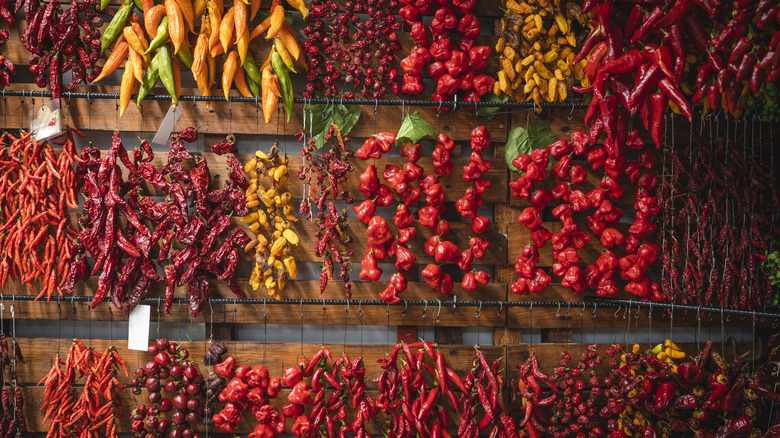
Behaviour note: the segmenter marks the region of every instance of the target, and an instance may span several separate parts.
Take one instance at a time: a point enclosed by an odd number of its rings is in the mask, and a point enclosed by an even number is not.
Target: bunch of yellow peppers
[[[497,30],[498,39],[495,49],[499,55],[501,68],[498,73],[498,79],[494,84],[494,94],[499,95],[504,93],[519,101],[533,100],[538,106],[542,102],[561,102],[566,99],[573,77],[582,80],[584,64],[571,65],[576,53],[577,43],[572,27],[572,18],[578,21],[584,20],[578,10],[578,6],[568,3],[563,8],[560,0],[507,0],[505,4],[505,14],[499,22]]]
[[[292,88],[289,82],[288,71],[296,72],[294,65],[298,64],[306,70],[308,65],[295,32],[285,18],[285,10],[280,0],[273,0],[267,15],[259,14],[261,0],[234,0],[232,5],[225,5],[222,0],[161,0],[125,0],[117,11],[103,34],[101,42],[102,51],[111,48],[101,73],[94,82],[100,81],[125,63],[120,89],[120,115],[125,112],[132,94],[138,93],[137,103],[139,107],[160,79],[176,105],[181,92],[181,70],[179,62],[191,70],[200,93],[205,96],[211,96],[211,89],[216,79],[218,58],[222,63],[221,87],[226,100],[234,86],[242,97],[263,97],[263,107],[266,123],[276,109],[276,101],[282,96],[289,119],[292,108]],[[259,68],[249,50],[249,43],[264,34],[269,55]],[[285,0],[307,18],[309,11],[304,0]],[[143,14],[134,13],[138,8]],[[273,95],[274,105],[269,104]]]
[[[270,297],[279,300],[288,280],[297,278],[297,267],[294,257],[290,255],[290,245],[298,245],[300,239],[295,232],[290,229],[291,223],[296,221],[291,193],[285,190],[288,174],[288,157],[279,155],[278,144],[274,144],[268,152],[257,151],[254,158],[247,163],[244,169],[248,176],[250,187],[246,190],[247,206],[251,212],[242,218],[242,222],[249,224],[249,228],[256,236],[245,248],[246,252],[254,251],[255,266],[250,276],[249,282],[255,291],[262,285]],[[269,239],[263,234],[262,229],[274,229]],[[270,180],[270,187],[266,188],[261,179]]]

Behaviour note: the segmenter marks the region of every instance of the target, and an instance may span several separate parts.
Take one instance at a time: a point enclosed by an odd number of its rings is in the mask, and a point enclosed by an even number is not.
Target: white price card
[[[38,142],[55,136],[61,133],[60,106],[60,100],[56,99],[43,104],[30,110],[29,118],[30,122],[29,130],[33,133],[34,137]]]
[[[159,145],[167,145],[169,137],[174,130],[177,120],[183,113],[183,105],[179,105],[177,106],[171,105],[151,143]]]
[[[128,349],[135,350],[146,351],[148,346],[149,339],[150,317],[150,305],[137,305],[131,313],[130,312],[128,323]]]

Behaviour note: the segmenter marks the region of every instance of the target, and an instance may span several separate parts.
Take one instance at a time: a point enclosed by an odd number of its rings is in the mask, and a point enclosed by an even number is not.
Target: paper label
[[[175,106],[171,105],[151,143],[159,145],[167,145],[169,137],[174,130],[177,120],[183,113],[183,105]]]
[[[55,136],[61,133],[61,121],[60,100],[56,99],[45,103],[30,110],[29,116],[30,124],[29,129],[37,141],[41,141]]]
[[[128,349],[135,350],[146,351],[148,346],[149,339],[150,319],[150,305],[137,305],[129,315],[128,324]]]

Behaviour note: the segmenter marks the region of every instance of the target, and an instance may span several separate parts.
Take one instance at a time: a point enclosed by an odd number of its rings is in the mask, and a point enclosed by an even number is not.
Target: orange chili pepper
[[[229,92],[235,76],[239,66],[239,62],[238,55],[237,51],[233,50],[229,54],[223,65],[222,83],[222,87],[224,94],[225,99],[229,101]]]
[[[144,47],[143,43],[138,36],[131,26],[127,26],[123,28],[123,35],[128,43],[131,49],[136,52],[143,55],[148,47],[148,43]]]
[[[237,35],[241,35],[248,30],[248,8],[246,3],[242,0],[234,0],[233,10],[234,12],[234,18],[235,32]]]
[[[270,16],[269,16],[260,23],[254,28],[251,30],[250,35],[250,40],[254,39],[255,38],[270,28],[271,19]]]
[[[143,59],[138,53],[133,50],[130,50],[128,60],[131,64],[131,71],[134,77],[139,83],[143,82],[143,68],[144,64]]]
[[[105,63],[100,74],[93,83],[97,82],[108,75],[114,72],[128,56],[129,44],[125,41],[120,41],[114,48],[111,54]]]
[[[176,0],[177,5],[178,5],[180,10],[181,10],[184,21],[190,32],[194,32],[195,18],[195,14],[194,7],[191,0]]]
[[[219,29],[219,39],[221,43],[222,47],[224,53],[227,53],[231,46],[230,42],[233,35],[234,29],[234,7],[231,7],[222,19]]]
[[[253,97],[251,92],[246,81],[245,74],[243,67],[239,67],[236,72],[233,80],[235,84],[236,88],[243,97]]]
[[[206,21],[202,26],[201,32],[198,37],[193,52],[193,61],[191,69],[196,80],[206,66],[205,62],[208,51],[209,29]]]
[[[166,14],[166,10],[164,5],[156,5],[151,8],[145,11],[144,16],[144,25],[146,32],[151,39],[155,38],[157,33],[157,28],[162,18]]]
[[[278,101],[281,96],[279,89],[278,77],[273,72],[269,64],[262,71],[262,82],[261,86],[262,100],[262,106],[265,122],[269,123],[272,115],[275,113],[278,105]]]
[[[246,58],[248,50],[249,44],[250,39],[248,30],[241,34],[236,34],[239,35],[236,42],[237,51],[238,49],[239,58],[242,64]]]
[[[292,58],[296,60],[300,60],[301,48],[294,31],[286,21],[283,25],[282,29],[278,35],[278,37],[283,43],[285,48],[289,53]]]
[[[184,25],[182,12],[175,0],[165,0],[166,15],[168,16],[168,26],[169,34],[174,46],[174,54],[178,52],[179,48],[183,42],[186,35],[184,28]]]
[[[154,0],[140,0],[141,5],[144,13],[148,10],[154,7]]]
[[[178,99],[179,96],[181,96],[181,72],[177,61],[174,59],[172,63],[173,76],[175,87],[176,98]]]
[[[250,21],[254,19],[259,10],[261,6],[261,0],[249,0],[250,15],[249,18]]]
[[[265,38],[268,40],[272,39],[282,30],[282,25],[285,21],[285,17],[283,5],[279,4],[272,11],[270,16],[271,20],[271,24],[267,34]]]
[[[222,16],[222,11],[218,10],[213,0],[209,0],[207,4],[208,15],[210,27],[210,32],[209,43],[208,47],[211,48],[215,46],[219,40],[219,32]]]
[[[194,0],[193,4],[194,14],[194,21],[197,22],[200,20],[206,9],[206,0]]]

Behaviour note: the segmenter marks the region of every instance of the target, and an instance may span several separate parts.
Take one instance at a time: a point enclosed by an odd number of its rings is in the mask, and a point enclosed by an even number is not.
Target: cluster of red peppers
[[[36,0],[17,0],[17,10],[23,6],[27,26],[21,34],[22,44],[31,54],[28,60],[30,64],[30,73],[36,76],[36,84],[42,88],[49,85],[54,99],[59,99],[61,90],[63,73],[71,72],[71,81],[64,87],[71,92],[85,81],[92,82],[103,69],[96,65],[101,53],[101,27],[104,21],[99,15],[101,2],[89,0],[80,2],[73,0],[66,7],[55,0],[51,0],[47,3]],[[91,67],[92,73],[86,73]]]
[[[58,354],[51,369],[37,384],[45,384],[45,391],[41,409],[45,411],[43,422],[48,422],[49,432],[47,436],[90,436],[102,429],[105,436],[112,438],[118,437],[117,427],[120,423],[119,411],[120,399],[120,390],[126,389],[116,376],[120,370],[127,374],[126,364],[114,347],[110,347],[102,354],[87,347],[79,339],[74,339],[64,364]],[[23,416],[16,416],[19,427],[17,434],[25,430]],[[77,380],[86,376],[79,395],[75,386]],[[21,391],[16,398],[21,399]]]
[[[522,397],[524,419],[518,424],[524,426],[531,438],[546,434],[563,438],[588,434],[596,437],[625,438],[629,436],[649,438],[678,435],[690,438],[732,438],[750,436],[776,437],[780,429],[774,426],[763,435],[758,425],[777,424],[777,413],[771,419],[770,406],[780,398],[772,389],[772,362],[777,350],[771,342],[758,357],[749,359],[754,364],[754,371],[747,371],[745,357],[737,354],[729,365],[713,349],[710,341],[697,356],[679,364],[660,361],[652,352],[642,353],[638,344],[629,353],[619,344],[606,348],[605,357],[598,354],[598,345],[589,346],[578,364],[571,364],[572,358],[568,353],[562,352],[560,366],[556,367],[552,376],[542,373],[534,354],[523,364],[518,366],[521,376],[514,395]],[[610,366],[606,374],[599,365],[606,361]]]
[[[463,382],[466,393],[461,397],[462,409],[462,415],[458,431],[458,436],[476,437],[483,430],[490,428],[489,436],[504,438],[519,438],[516,421],[509,415],[507,407],[504,402],[503,388],[504,386],[503,377],[500,373],[501,365],[500,360],[495,360],[492,364],[487,361],[482,351],[477,347],[472,368],[467,374]]]
[[[658,157],[650,150],[643,150],[644,143],[635,129],[627,133],[627,146],[641,151],[634,162],[626,163],[626,156],[611,146],[610,137],[600,146],[594,145],[601,133],[595,123],[590,135],[577,129],[569,140],[560,140],[548,146],[517,157],[511,163],[525,174],[510,184],[515,197],[528,200],[533,206],[525,208],[517,220],[529,230],[532,242],[525,247],[521,256],[516,259],[515,270],[519,277],[511,286],[512,293],[521,294],[542,292],[552,280],[543,270],[536,268],[540,250],[550,240],[552,244],[553,275],[560,277],[562,286],[578,295],[589,288],[597,291],[599,296],[610,297],[618,293],[614,276],[619,270],[621,279],[628,281],[624,289],[643,300],[662,301],[666,299],[657,283],[651,281],[646,268],[656,260],[659,250],[658,246],[643,239],[657,228],[651,219],[660,212],[658,197],[650,194],[657,184],[657,177],[650,172],[655,166]],[[626,236],[616,228],[624,213],[611,202],[624,196],[623,186],[616,180],[625,174],[631,183],[636,185],[635,218]],[[597,263],[582,269],[578,252],[590,242],[591,235],[578,228],[573,214],[587,212],[588,226],[599,238],[604,250]],[[585,157],[594,171],[604,167],[606,175],[601,179],[599,186],[586,193],[574,187],[585,182],[588,172],[573,160],[578,156]],[[552,210],[552,215],[561,222],[560,230],[554,234],[542,223],[541,212],[555,198],[562,202]],[[550,174],[555,178],[553,191],[535,185],[547,181]],[[547,171],[550,160],[558,160]]]
[[[334,361],[326,346],[310,359],[302,359],[299,366],[285,369],[282,384],[293,388],[288,397],[289,403],[282,407],[282,411],[287,418],[296,418],[290,432],[298,438],[310,438],[315,436],[330,437],[344,436],[347,432],[362,437],[371,437],[366,431],[366,425],[376,418],[376,408],[373,400],[366,395],[365,374],[366,370],[361,357],[350,359],[346,354]],[[347,411],[351,407],[355,412],[354,419],[348,420]],[[307,405],[312,405],[309,414],[305,413]],[[302,379],[311,377],[310,384]],[[326,397],[326,386],[331,394]],[[328,370],[329,362],[333,366]]]
[[[23,432],[30,432],[27,427],[25,418],[23,413],[24,401],[22,390],[23,386],[17,382],[17,360],[24,362],[21,350],[15,338],[12,339],[13,348],[9,355],[9,349],[8,340],[4,333],[0,332],[0,387],[5,388],[6,381],[5,376],[6,369],[8,370],[10,379],[10,384],[8,388],[0,391],[0,435],[4,438],[11,438]]]
[[[17,279],[40,298],[45,296],[48,300],[56,290],[60,295],[65,285],[69,265],[74,255],[70,248],[77,233],[73,228],[69,210],[78,208],[77,191],[77,179],[73,164],[80,159],[75,149],[74,135],[84,136],[74,128],[68,128],[60,135],[47,141],[37,142],[31,133],[22,133],[18,138],[6,133],[0,137],[0,163],[2,167],[0,174],[0,243],[2,249],[0,255],[0,288],[5,289],[8,279]],[[61,147],[58,156],[52,145]]]
[[[251,241],[245,232],[233,224],[230,215],[245,215],[247,211],[244,190],[248,185],[241,164],[234,155],[226,159],[230,171],[224,188],[210,189],[210,174],[205,158],[191,155],[182,141],[194,142],[198,133],[190,127],[171,138],[167,164],[160,170],[153,165],[154,155],[150,144],[144,141],[134,149],[132,160],[123,146],[118,132],[114,133],[111,150],[101,159],[99,150],[91,146],[83,148],[77,174],[83,176],[83,193],[87,196],[79,222],[82,228],[77,242],[71,247],[71,255],[75,257],[66,280],[66,292],[73,293],[72,284],[100,272],[97,290],[91,304],[93,308],[108,296],[115,307],[131,312],[145,295],[154,281],[166,280],[165,311],[170,316],[175,287],[187,285],[191,313],[196,316],[205,304],[209,290],[209,274],[225,281],[232,292],[241,298],[246,296],[233,280],[238,261],[238,250]],[[166,196],[159,202],[141,194],[145,182]],[[157,258],[151,254],[152,247],[159,245]],[[90,270],[87,254],[94,260],[94,268]],[[128,177],[124,177],[119,162],[127,169]],[[182,164],[188,161],[192,163],[189,170]],[[172,263],[162,266],[169,257]],[[188,208],[191,201],[195,208]]]
[[[0,19],[7,24],[7,28],[0,28],[0,47],[7,42],[10,37],[10,28],[14,27],[16,21],[14,17],[14,13],[8,7],[9,0],[2,0],[0,3]],[[16,74],[16,68],[11,60],[0,55],[0,89],[8,86],[11,82],[10,76]],[[17,10],[20,6],[22,2],[17,2]]]
[[[667,152],[669,164],[664,163],[664,184],[659,185],[657,192],[663,211],[660,235],[658,241],[662,250],[662,286],[673,302],[692,305],[705,305],[742,309],[761,309],[772,295],[771,271],[761,268],[760,262],[773,246],[772,236],[777,236],[780,230],[773,214],[778,210],[778,196],[777,185],[773,183],[772,170],[761,157],[772,147],[767,138],[756,139],[749,146],[742,146],[728,139],[709,140],[692,136],[693,145],[683,147],[679,146]]]
[[[189,359],[189,351],[179,345],[164,338],[160,338],[148,346],[147,353],[154,358],[146,362],[143,368],[136,369],[130,384],[133,388],[133,393],[139,395],[143,386],[148,392],[147,399],[149,405],[141,404],[132,410],[130,417],[132,421],[131,427],[136,437],[159,438],[167,436],[171,438],[200,438],[200,434],[194,434],[191,425],[201,421],[201,415],[204,409],[204,378],[195,366],[195,362]],[[162,391],[170,395],[163,396]],[[165,414],[165,418],[161,418],[161,414]]]
[[[345,147],[351,141],[349,137],[342,136],[340,128],[334,124],[329,127],[324,139],[329,140],[336,134],[336,140],[329,151],[315,157],[312,153],[318,149],[313,140],[303,147],[304,162],[297,173],[297,177],[304,182],[304,195],[299,210],[299,215],[303,218],[313,219],[312,202],[317,209],[316,222],[319,228],[315,234],[317,241],[314,246],[315,255],[324,259],[320,275],[320,293],[324,292],[328,282],[335,282],[335,275],[342,279],[347,300],[351,297],[351,286],[349,272],[349,264],[353,251],[346,248],[352,238],[346,232],[348,225],[348,209],[338,210],[334,202],[340,199],[351,205],[355,200],[344,187],[349,174],[355,169],[348,160],[356,154]],[[317,188],[313,188],[311,182],[313,173],[316,173]],[[338,275],[334,270],[335,263],[341,266]]]
[[[454,390],[459,390],[464,398],[469,392],[461,378],[446,364],[443,354],[435,343],[420,341],[410,344],[398,343],[387,356],[376,359],[383,371],[379,377],[373,381],[378,384],[379,392],[376,402],[376,408],[391,416],[386,426],[388,435],[398,437],[428,436],[433,437],[448,437],[449,413],[444,407],[445,402],[455,410],[460,411],[460,402]],[[402,363],[399,365],[399,355]]]
[[[464,91],[463,101],[480,101],[481,96],[493,90],[494,78],[479,72],[486,68],[491,52],[490,46],[475,46],[475,40],[481,33],[480,21],[471,13],[476,4],[476,0],[401,0],[399,14],[403,22],[411,27],[410,34],[416,45],[400,63],[404,73],[400,92],[411,94],[421,94],[425,88],[422,75],[424,67],[436,81],[436,88],[431,100],[440,101],[451,101],[460,90]],[[423,23],[422,16],[432,13],[434,17],[429,26]],[[444,112],[452,109],[448,107],[440,109]]]
[[[280,377],[270,375],[266,367],[262,365],[251,367],[247,365],[237,365],[234,356],[228,356],[215,366],[216,379],[220,379],[222,389],[217,397],[220,403],[225,403],[221,411],[212,416],[213,424],[223,432],[233,432],[236,426],[242,419],[241,413],[247,411],[257,419],[258,423],[250,435],[251,438],[272,438],[284,432],[285,428],[285,416],[280,414],[274,407],[269,404],[269,400],[276,397],[281,389],[282,381]]]

